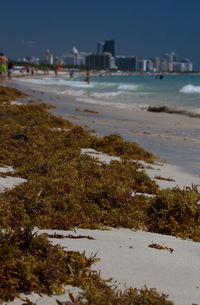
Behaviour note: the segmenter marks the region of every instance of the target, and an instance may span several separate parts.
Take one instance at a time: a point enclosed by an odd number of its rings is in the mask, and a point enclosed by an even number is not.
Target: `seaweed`
[[[163,177],[159,175],[160,176],[157,175],[153,178],[155,179],[167,181],[170,181],[175,182],[175,180],[169,177],[167,178]]]
[[[191,188],[188,187],[182,190],[177,187],[171,190],[167,189],[160,191],[155,198],[151,199],[148,206],[147,211],[148,220],[146,224],[149,231],[154,232],[170,235],[179,236],[183,238],[190,238],[196,241],[200,242],[200,206],[198,203],[200,199],[200,194],[196,185]]]
[[[174,249],[172,248],[171,248],[164,246],[154,243],[153,243],[149,245],[148,246],[148,247],[160,250],[166,250],[170,252],[171,253],[173,253]]]
[[[85,112],[96,114],[100,113],[99,112],[87,109],[82,110]]]
[[[42,293],[50,295],[63,293],[63,285],[71,285],[76,286],[85,281],[90,274],[90,266],[96,261],[95,257],[86,258],[85,253],[80,254],[79,252],[70,251],[66,251],[58,245],[54,246],[49,242],[44,234],[41,235],[33,234],[30,226],[26,226],[25,228],[19,228],[14,231],[9,230],[0,234],[0,301],[8,301],[12,300],[22,292],[29,295],[31,292]]]

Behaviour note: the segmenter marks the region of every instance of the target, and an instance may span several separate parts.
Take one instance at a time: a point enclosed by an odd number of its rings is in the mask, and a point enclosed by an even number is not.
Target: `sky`
[[[112,39],[116,39],[116,55],[134,55],[141,59],[156,56],[161,57],[164,52],[176,51],[178,59],[190,58],[194,64],[194,68],[200,70],[200,27],[199,23],[200,4],[199,0],[95,0],[26,0],[0,0],[1,13],[0,24],[1,29],[0,34],[0,52],[2,52],[10,58],[21,58],[27,56],[42,56],[46,49],[50,49],[52,53],[59,56],[68,51],[75,45],[79,51],[94,52],[96,51],[97,42]]]

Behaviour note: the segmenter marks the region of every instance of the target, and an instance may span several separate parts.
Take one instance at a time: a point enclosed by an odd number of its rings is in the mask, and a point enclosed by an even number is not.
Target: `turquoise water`
[[[117,76],[107,76],[101,77],[95,76],[91,76],[91,83],[87,84],[84,80],[84,76],[78,76],[73,78],[61,77],[44,77],[35,79],[27,79],[22,81],[29,82],[43,86],[56,91],[63,95],[73,95],[81,102],[96,104],[109,105],[120,108],[134,107],[145,108],[151,105],[157,106],[164,105],[169,105],[188,109],[193,111],[200,112],[200,75],[165,75],[162,80],[156,79],[154,75],[129,75],[120,76],[116,75]]]

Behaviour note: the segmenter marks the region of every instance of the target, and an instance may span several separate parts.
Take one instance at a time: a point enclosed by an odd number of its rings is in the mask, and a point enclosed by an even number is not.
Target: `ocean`
[[[191,111],[200,113],[200,75],[164,75],[164,79],[156,79],[154,75],[114,75],[110,76],[105,76],[101,77],[97,76],[91,76],[91,81],[88,85],[84,80],[86,76],[76,76],[73,78],[63,77],[42,77],[23,79],[21,81],[37,85],[51,91],[55,91],[63,95],[71,95],[76,97],[77,101],[90,104],[109,105],[118,108],[131,108],[146,109],[150,106],[173,106]]]

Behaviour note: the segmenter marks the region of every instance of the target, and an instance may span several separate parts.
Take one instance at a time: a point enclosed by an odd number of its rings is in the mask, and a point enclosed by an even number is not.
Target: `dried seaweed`
[[[45,233],[46,236],[50,238],[63,239],[63,238],[78,239],[83,239],[85,238],[90,240],[94,240],[96,239],[92,237],[88,235],[89,236],[81,235],[76,236],[71,234],[66,235],[58,234],[57,233],[51,234]]]
[[[175,180],[169,177],[167,178],[163,177],[159,175],[160,176],[157,175],[153,178],[160,180],[168,181],[172,181],[175,182]]]
[[[96,114],[100,113],[99,112],[87,109],[82,110],[85,112]]]
[[[148,246],[148,247],[160,250],[166,250],[170,252],[171,253],[173,253],[174,249],[172,248],[171,248],[164,246],[154,243],[153,243],[149,245]]]

